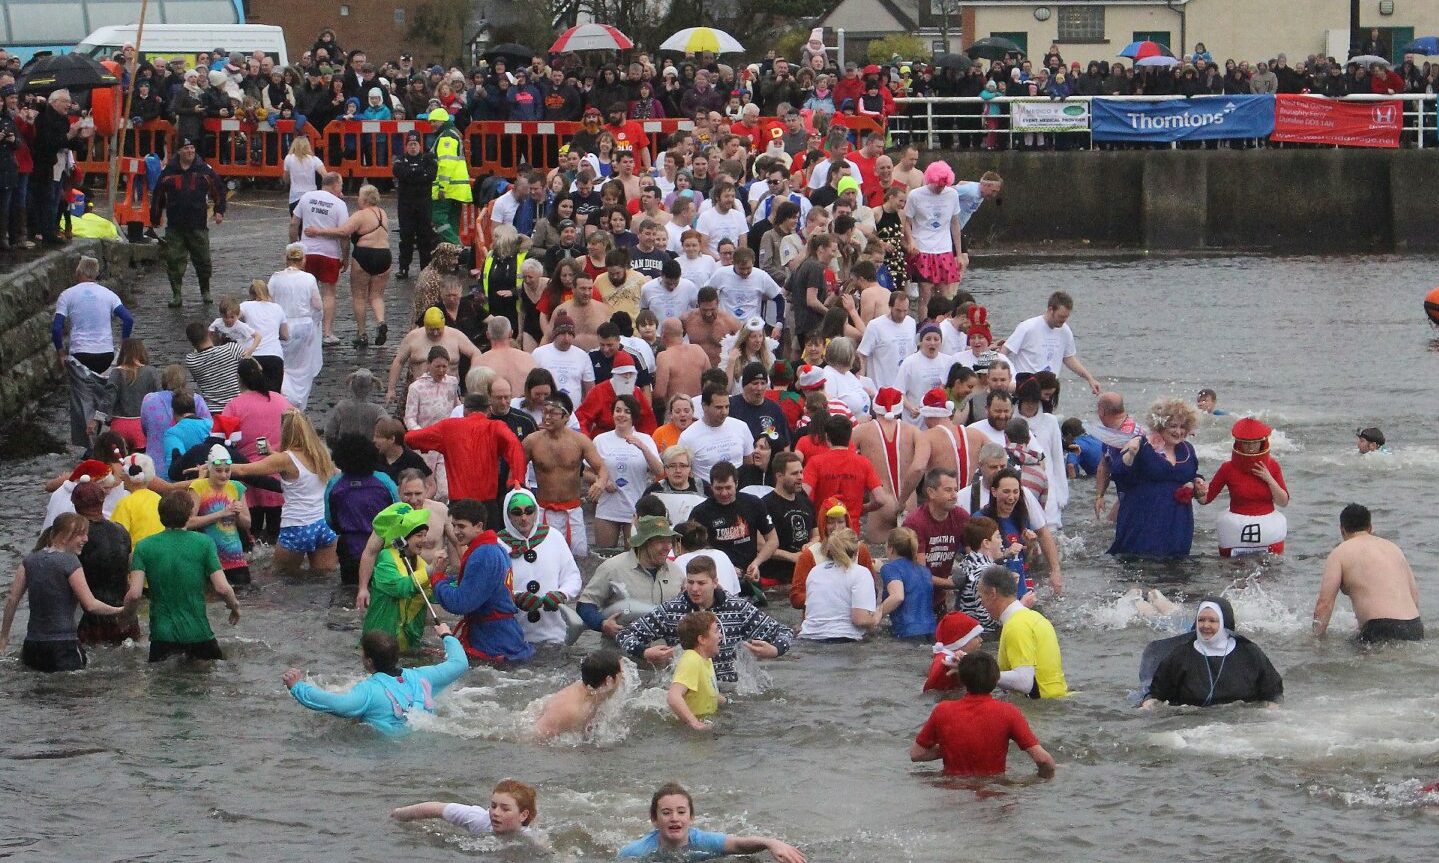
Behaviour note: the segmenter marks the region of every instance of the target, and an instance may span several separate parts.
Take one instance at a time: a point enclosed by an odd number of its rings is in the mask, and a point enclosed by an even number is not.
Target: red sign
[[[1403,122],[1404,101],[1396,100],[1368,101],[1337,101],[1329,98],[1291,94],[1280,94],[1275,97],[1275,127],[1271,139],[1277,141],[1377,148],[1398,148]]]

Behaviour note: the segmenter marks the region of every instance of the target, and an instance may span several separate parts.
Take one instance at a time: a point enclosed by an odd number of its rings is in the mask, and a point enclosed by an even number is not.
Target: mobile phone
[[[267,437],[263,436],[256,437],[256,448],[258,453],[265,456],[269,455],[270,451]]]

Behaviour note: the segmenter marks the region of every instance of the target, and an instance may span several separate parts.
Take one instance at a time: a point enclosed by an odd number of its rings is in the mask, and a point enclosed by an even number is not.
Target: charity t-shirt
[[[578,408],[583,399],[583,383],[594,383],[595,377],[589,354],[580,348],[573,346],[563,351],[553,344],[538,346],[532,354],[536,367],[548,369],[555,379],[556,387],[570,397],[573,405]]]
[[[650,309],[660,321],[673,317],[680,317],[687,312],[697,307],[697,298],[698,288],[694,282],[682,276],[673,291],[667,289],[660,278],[652,279],[641,287],[640,309]]]
[[[690,519],[703,525],[709,530],[712,547],[727,555],[737,568],[742,571],[752,563],[757,555],[759,537],[773,530],[768,511],[758,498],[740,491],[731,504],[720,504],[710,497],[693,508]]]
[[[856,563],[841,568],[836,562],[826,560],[811,570],[806,581],[805,615],[800,634],[802,639],[819,640],[838,638],[861,640],[865,632],[851,621],[851,610],[857,608],[873,612],[877,604],[872,571]]]
[[[150,600],[150,637],[152,641],[183,643],[205,642],[215,638],[206,615],[205,590],[210,574],[222,568],[215,546],[209,537],[194,532],[168,529],[135,545],[130,570],[144,573],[149,586]]]
[[[912,317],[907,316],[899,323],[895,323],[887,314],[868,322],[858,348],[859,354],[865,358],[865,371],[878,388],[899,387],[899,370],[903,361],[916,351],[916,324]]]
[[[954,357],[941,351],[932,358],[926,357],[921,351],[912,354],[901,363],[897,385],[908,399],[917,404],[921,402],[925,393],[936,387],[944,388],[951,367],[954,363]]]
[[[723,239],[729,239],[738,246],[743,242],[748,232],[748,227],[741,207],[734,206],[726,213],[720,213],[717,207],[708,208],[700,215],[695,228],[708,239],[707,247],[709,252],[717,255],[719,242]]]
[[[851,372],[839,370],[831,366],[825,366],[822,370],[825,378],[824,391],[830,402],[841,402],[853,417],[864,417],[870,415],[871,401],[870,395],[859,378]]]
[[[801,492],[788,500],[775,491],[761,499],[777,532],[778,549],[798,555],[811,540],[812,532],[816,524],[816,516],[814,507],[808,496]],[[789,581],[793,574],[793,563],[772,557],[761,568],[761,576],[781,581]]]
[[[1030,318],[1020,323],[1005,342],[1005,347],[1012,355],[1014,373],[1019,374],[1032,374],[1044,371],[1058,372],[1065,359],[1076,355],[1077,351],[1074,336],[1068,324],[1055,328],[1050,327],[1043,315]]]
[[[235,517],[227,517],[206,525],[201,531],[213,541],[223,569],[229,570],[247,566],[247,561]],[[232,480],[218,486],[210,479],[200,479],[191,483],[190,491],[197,499],[196,515],[201,516],[209,515],[243,499],[245,488],[240,482]]]
[[[1014,705],[995,700],[992,695],[967,693],[961,699],[938,703],[916,738],[916,744],[926,748],[936,746],[940,747],[945,775],[985,776],[1002,775],[1005,771],[1009,743],[1012,739],[1023,751],[1040,744],[1023,715]]]
[[[692,861],[709,859],[725,856],[726,834],[703,831],[693,827],[689,829],[683,860]],[[621,859],[646,859],[660,853],[660,842],[657,830],[621,848],[617,855]]]
[[[710,479],[710,469],[720,461],[727,461],[738,467],[745,457],[753,451],[753,438],[746,423],[732,417],[727,417],[718,428],[707,425],[702,419],[693,423],[681,433],[679,443],[689,448],[692,454],[692,473],[708,483]]]
[[[707,285],[716,288],[719,294],[720,307],[742,322],[762,313],[765,299],[774,299],[780,295],[780,287],[768,274],[755,266],[746,278],[741,278],[735,271],[733,266],[721,266],[710,276]]]
[[[713,659],[701,656],[696,650],[684,650],[679,659],[672,681],[686,687],[684,701],[694,715],[701,719],[716,713],[718,709],[718,690]]]
[[[113,339],[112,318],[114,310],[122,305],[120,298],[111,290],[94,282],[87,281],[76,284],[62,291],[56,302],[55,314],[64,316],[70,325],[69,348],[70,353],[101,354],[113,352],[115,348]]]
[[[944,520],[936,520],[931,514],[927,505],[920,505],[904,519],[903,526],[915,531],[919,541],[919,548],[932,577],[941,578],[950,578],[954,559],[965,552],[962,547],[963,529],[970,516],[962,506],[956,506]]]
[[[305,229],[311,227],[326,229],[336,229],[348,219],[349,213],[345,202],[328,191],[316,190],[302,195],[293,213],[300,219],[299,241],[308,255],[318,255],[340,260],[342,256],[341,245],[343,240],[330,237],[311,237],[306,235]]]
[[[1053,626],[1044,616],[1032,609],[1020,607],[1003,623],[997,660],[1002,672],[1031,665],[1035,670],[1035,683],[1040,698],[1058,698],[1068,695],[1067,683],[1063,672],[1061,652]]]
[[[960,212],[959,198],[954,189],[948,186],[936,194],[925,185],[910,192],[907,198],[904,213],[910,221],[912,242],[920,253],[932,254],[955,253],[950,231],[951,220]]]
[[[616,485],[616,492],[603,491],[596,505],[595,517],[627,524],[634,518],[636,503],[652,479],[645,451],[660,459],[654,440],[648,435],[637,431],[631,432],[643,450],[620,438],[616,431],[610,430],[594,437],[595,448],[605,465],[609,479]]]
[[[863,510],[865,492],[874,490],[881,485],[871,461],[848,448],[822,450],[804,465],[804,481],[812,489],[812,501],[822,502],[832,496],[838,497],[847,509],[850,527],[857,532],[860,528],[860,514]]]
[[[693,260],[682,254],[677,259],[681,268],[682,277],[689,280],[696,285],[704,284],[718,267],[718,261],[706,254],[701,254]]]

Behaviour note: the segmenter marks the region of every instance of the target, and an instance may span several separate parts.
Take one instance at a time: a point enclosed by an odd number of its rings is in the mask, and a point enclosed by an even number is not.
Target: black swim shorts
[[[1398,641],[1422,641],[1424,636],[1422,620],[1417,617],[1409,620],[1383,619],[1371,619],[1361,626],[1357,637],[1360,642],[1369,644]]]

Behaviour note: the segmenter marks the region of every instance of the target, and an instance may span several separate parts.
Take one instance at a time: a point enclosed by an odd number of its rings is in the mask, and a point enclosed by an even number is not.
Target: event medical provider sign
[[[1011,103],[1011,127],[1013,131],[1030,132],[1054,132],[1087,131],[1089,123],[1089,108],[1085,101],[1057,101],[1049,100],[1040,102],[1018,101]]]
[[[1093,122],[1093,139],[1099,141],[1167,143],[1181,141],[1256,138],[1269,136],[1274,127],[1274,97],[1270,95],[1235,95],[1231,96],[1203,96],[1186,99],[1170,99],[1158,101],[1136,101],[1096,98],[1092,100]]]
[[[1279,141],[1376,148],[1398,148],[1402,129],[1404,102],[1397,100],[1371,101],[1341,101],[1305,95],[1285,94],[1276,97],[1274,133],[1271,140]]]

